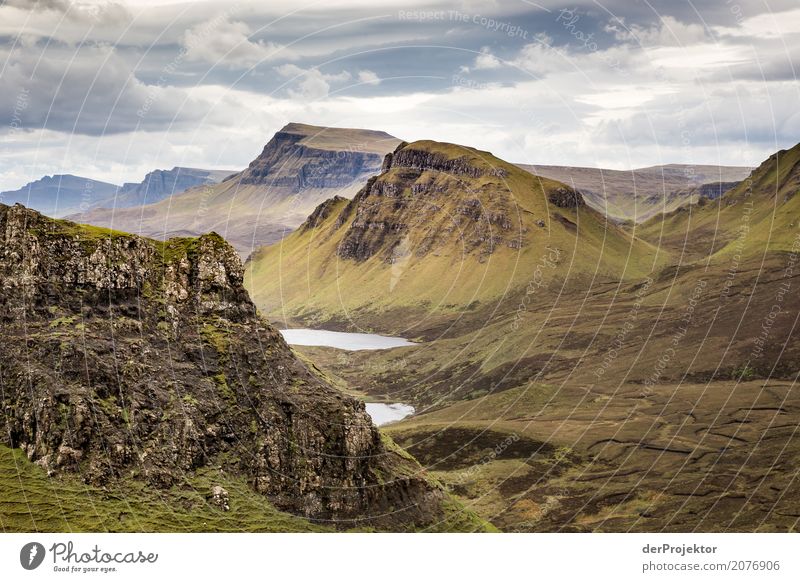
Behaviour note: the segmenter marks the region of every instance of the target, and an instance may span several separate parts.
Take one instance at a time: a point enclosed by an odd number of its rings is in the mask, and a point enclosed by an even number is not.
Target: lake
[[[374,334],[338,332],[332,331],[308,329],[288,329],[280,331],[287,343],[291,345],[331,347],[350,351],[387,349],[415,345],[414,343],[402,338],[383,336]],[[377,427],[400,420],[413,414],[415,410],[413,406],[401,403],[366,403],[366,410]]]
[[[408,416],[412,415],[415,411],[414,407],[406,404],[398,403],[389,404],[379,403],[366,403],[366,411],[371,417],[376,426],[381,426],[393,422],[398,421]]]
[[[374,334],[338,332],[325,330],[303,329],[286,329],[281,331],[285,340],[291,345],[331,347],[349,351],[366,350],[376,350],[417,345],[403,338],[384,336]]]

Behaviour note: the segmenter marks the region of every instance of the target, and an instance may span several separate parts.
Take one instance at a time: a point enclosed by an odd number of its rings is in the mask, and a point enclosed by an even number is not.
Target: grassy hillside
[[[687,261],[710,258],[716,262],[737,253],[751,258],[769,252],[790,252],[799,233],[800,199],[796,194],[800,188],[800,144],[790,149],[779,152],[768,159],[737,187],[718,199],[681,208],[663,216],[650,219],[636,229],[637,236],[681,256]]]
[[[592,210],[547,208],[551,225],[567,224],[557,217],[580,217],[577,229],[550,229],[561,245],[574,236],[567,263],[551,267],[521,259],[513,264],[534,284],[509,285],[505,300],[486,299],[446,315],[427,307],[424,341],[415,347],[345,354],[328,348],[300,348],[307,358],[355,392],[378,401],[413,403],[417,414],[385,429],[456,496],[504,531],[797,531],[796,432],[800,411],[794,388],[800,366],[800,345],[795,339],[800,297],[797,293],[799,147],[772,156],[744,183],[722,197],[637,226],[628,261],[580,237]],[[287,309],[285,314],[313,324],[341,322],[323,317],[334,303],[368,305],[348,311],[355,322],[367,321],[378,329],[403,331],[404,317],[413,310],[413,294],[424,297],[445,280],[470,280],[458,271],[485,270],[495,254],[524,253],[524,249],[498,248],[481,262],[480,245],[421,282],[395,305],[387,286],[384,262],[398,237],[391,225],[411,221],[385,184],[380,201],[359,193],[360,211],[341,200],[322,208],[281,248],[269,247],[259,257],[272,257],[271,300],[291,306],[295,292],[318,310]],[[319,268],[319,250],[326,246],[339,280],[321,288],[329,272]],[[523,217],[543,211],[537,204],[549,184],[543,180],[540,195],[517,204]],[[335,225],[361,224],[354,246]],[[522,219],[516,226],[535,244],[537,232]],[[369,285],[383,274],[382,298]],[[476,238],[474,230],[463,228],[465,248]],[[269,272],[267,261],[254,264],[264,280]],[[429,261],[427,253],[414,253],[408,263]],[[494,214],[497,197],[480,200]],[[470,195],[480,187],[460,176]],[[516,279],[497,270],[504,282]],[[368,268],[371,278],[357,272]]]
[[[542,276],[582,285],[596,278],[606,280],[630,279],[643,276],[657,266],[655,248],[643,241],[638,241],[588,207],[571,201],[574,191],[560,183],[532,175],[485,152],[457,145],[423,141],[403,146],[393,155],[423,161],[395,163],[361,190],[352,202],[337,198],[320,207],[302,227],[280,242],[255,252],[247,264],[246,284],[258,306],[271,317],[312,322],[355,322],[365,325],[378,321],[374,314],[409,311],[418,319],[482,308],[508,299]]]
[[[671,211],[686,204],[697,202],[699,195],[697,188],[704,184],[716,184],[742,181],[750,172],[752,168],[730,166],[692,165],[670,165],[641,168],[625,171],[596,168],[520,164],[519,166],[529,172],[565,183],[581,191],[584,195],[589,205],[615,221],[642,222],[658,214]]]

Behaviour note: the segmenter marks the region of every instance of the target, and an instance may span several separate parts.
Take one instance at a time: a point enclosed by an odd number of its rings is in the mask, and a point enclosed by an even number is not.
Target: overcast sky
[[[774,151],[800,142],[800,91],[794,66],[800,56],[800,7],[797,0],[593,0],[402,1],[212,0],[192,3],[163,0],[0,0],[0,92],[2,96],[0,190],[13,189],[45,174],[72,173],[118,183],[140,180],[148,170],[177,166],[239,169],[255,157],[272,134],[287,122],[381,129],[405,140],[428,138],[477,146],[512,162],[628,168],[667,163],[757,164]]]

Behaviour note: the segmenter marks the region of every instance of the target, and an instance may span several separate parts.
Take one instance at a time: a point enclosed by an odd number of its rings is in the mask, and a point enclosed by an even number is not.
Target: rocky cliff
[[[465,253],[484,257],[493,254],[498,247],[519,249],[525,244],[528,228],[519,215],[520,210],[507,180],[513,168],[489,160],[489,155],[470,148],[431,142],[416,142],[412,144],[404,143],[386,157],[380,175],[370,179],[337,218],[337,227],[348,224],[347,231],[336,253],[340,258],[364,261],[378,254],[389,264],[412,252],[419,258],[442,248],[456,246]],[[583,203],[580,194],[565,185],[558,188],[559,203],[571,199],[570,209]],[[550,201],[556,200],[551,192]],[[326,213],[321,207],[317,212]]]
[[[113,198],[104,201],[101,205],[109,207],[122,208],[154,203],[174,195],[182,193],[188,189],[196,186],[216,184],[235,173],[231,170],[210,170],[181,167],[175,167],[170,170],[155,170],[147,174],[141,183],[125,183]]]
[[[317,205],[335,195],[351,198],[368,177],[379,170],[384,155],[395,148],[399,140],[384,132],[358,129],[321,127],[290,122],[274,135],[245,171],[229,176],[219,184],[198,186],[159,202],[121,209],[96,209],[74,218],[95,225],[120,229],[159,239],[175,236],[196,235],[213,230],[220,233],[245,257],[258,247],[278,241],[301,224]]]
[[[160,242],[118,232],[53,220],[19,206],[0,206],[0,386],[0,443],[23,450],[29,458],[55,476],[64,472],[79,473],[88,484],[103,485],[118,479],[136,479],[158,488],[180,486],[186,475],[201,467],[214,467],[223,473],[243,475],[279,508],[316,519],[336,520],[339,525],[366,524],[395,529],[423,526],[442,519],[444,494],[425,480],[417,463],[383,440],[360,402],[337,391],[299,362],[276,330],[258,315],[242,283],[243,267],[235,250],[216,234]]]
[[[320,128],[292,123],[277,132],[264,148],[262,152],[237,179],[242,184],[250,184],[284,188],[299,191],[310,188],[342,188],[379,171],[385,149],[393,147],[398,140],[383,132],[360,130],[345,130],[334,128]]]

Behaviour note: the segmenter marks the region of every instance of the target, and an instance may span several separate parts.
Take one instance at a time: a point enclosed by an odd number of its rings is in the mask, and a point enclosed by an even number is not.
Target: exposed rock
[[[383,173],[370,179],[364,187],[340,213],[335,223],[336,230],[349,223],[347,234],[338,246],[337,253],[341,258],[362,262],[378,254],[389,264],[394,260],[392,252],[409,235],[414,254],[419,257],[434,252],[438,248],[452,244],[466,253],[492,254],[500,244],[517,249],[524,243],[524,237],[512,235],[513,243],[507,244],[499,232],[521,229],[519,219],[513,216],[514,199],[503,179],[508,173],[507,169],[484,162],[480,152],[462,147],[454,158],[438,151],[430,151],[417,144],[403,144],[385,157]],[[330,207],[318,207],[314,214],[328,212]]]
[[[549,202],[560,208],[575,208],[585,206],[585,202],[583,196],[578,191],[566,186],[552,190],[548,196]]]
[[[340,188],[350,185],[355,178],[371,174],[377,173],[381,167],[383,156],[365,145],[360,147],[357,142],[346,149],[327,149],[314,146],[314,138],[319,137],[298,124],[289,124],[280,131],[267,143],[259,157],[254,160],[238,179],[241,184],[257,184],[298,189],[315,188]],[[372,140],[383,139],[388,143],[396,143],[396,139],[383,132],[369,132]],[[334,128],[312,128],[324,137],[342,130]]]
[[[420,476],[420,466],[386,447],[360,401],[347,397],[309,372],[294,356],[278,332],[258,315],[242,283],[243,267],[235,250],[215,233],[195,239],[174,239],[165,243],[49,219],[25,208],[0,206],[0,314],[4,338],[0,345],[0,443],[23,449],[29,458],[53,474],[76,471],[91,484],[102,485],[117,479],[140,478],[159,488],[180,484],[186,474],[205,466],[222,467],[227,473],[242,476],[280,508],[313,518],[333,519],[345,527],[357,521],[395,528],[426,524],[441,518],[441,493]]]
[[[209,500],[211,504],[219,508],[224,511],[229,511],[230,509],[228,491],[219,485],[216,485],[212,487]]]

